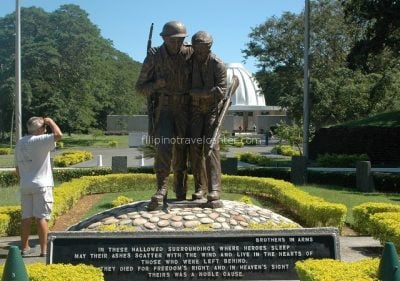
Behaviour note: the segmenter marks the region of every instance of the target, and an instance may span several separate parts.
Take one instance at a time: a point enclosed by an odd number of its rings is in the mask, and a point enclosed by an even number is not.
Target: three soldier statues
[[[184,44],[184,38],[188,36],[185,25],[178,21],[170,21],[165,24],[160,35],[164,41],[161,46],[149,50],[144,62],[135,88],[142,94],[147,96],[153,110],[149,112],[151,123],[151,132],[156,151],[154,167],[157,183],[157,191],[151,198],[148,209],[152,210],[161,209],[166,202],[168,187],[168,178],[172,167],[174,178],[173,187],[178,201],[186,200],[187,194],[187,173],[189,161],[191,166],[196,190],[192,196],[192,200],[203,200],[208,190],[207,201],[213,207],[218,207],[222,205],[220,200],[221,182],[220,176],[221,172],[218,139],[219,126],[221,109],[230,101],[225,98],[227,84],[226,77],[226,69],[224,63],[211,52],[213,38],[208,32],[200,31],[192,36],[192,45]]]

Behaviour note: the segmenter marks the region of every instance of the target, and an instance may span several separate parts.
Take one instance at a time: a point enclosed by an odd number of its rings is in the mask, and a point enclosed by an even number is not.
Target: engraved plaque
[[[211,279],[238,280],[298,280],[295,268],[295,262],[309,258],[319,259],[324,258],[339,259],[338,231],[334,228],[310,228],[304,229],[238,231],[180,232],[167,232],[96,233],[82,232],[55,232],[49,234],[49,248],[48,263],[90,264],[102,268],[105,275],[105,280],[133,280],[137,281],[152,280],[207,280]]]

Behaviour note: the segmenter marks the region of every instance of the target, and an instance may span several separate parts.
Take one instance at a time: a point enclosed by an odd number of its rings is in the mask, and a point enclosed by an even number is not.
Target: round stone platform
[[[67,231],[100,231],[108,226],[112,228],[114,226],[115,230],[122,229],[133,231],[170,231],[193,230],[202,226],[206,227],[211,230],[220,230],[245,229],[254,224],[269,224],[272,228],[283,224],[287,226],[301,226],[289,219],[266,209],[240,202],[224,200],[222,199],[223,207],[214,209],[201,207],[203,203],[197,203],[193,201],[168,201],[168,207],[162,210],[152,211],[147,211],[148,201],[144,201],[136,202],[111,209],[95,215],[70,227]]]

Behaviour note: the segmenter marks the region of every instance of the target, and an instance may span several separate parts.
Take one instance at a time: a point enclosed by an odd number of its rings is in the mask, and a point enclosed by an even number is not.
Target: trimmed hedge
[[[52,264],[46,265],[42,263],[37,263],[33,264],[27,264],[26,267],[30,281],[83,281],[81,280],[90,281],[104,281],[104,275],[101,268],[96,268],[93,266],[81,264],[77,265],[63,264]],[[4,265],[0,265],[0,279],[2,279],[4,269]]]
[[[375,186],[375,189],[382,192],[394,192],[399,193],[400,191],[400,174],[382,173],[381,173],[376,172],[372,173]]]
[[[393,163],[395,164],[400,162],[400,127],[373,127],[366,126],[364,127],[339,127],[321,128],[317,130],[309,146],[309,153],[310,159],[316,159],[317,155],[326,153],[335,154],[367,154],[373,163],[386,164]]]
[[[237,174],[239,176],[261,177],[266,178],[268,177],[287,181],[290,181],[290,168],[280,168],[260,167],[256,167],[254,168],[242,168],[238,169]]]
[[[368,155],[364,154],[333,154],[325,153],[327,154],[318,155],[316,160],[318,164],[318,166],[325,167],[356,167],[356,163],[360,161],[369,161]]]
[[[297,149],[289,145],[278,145],[274,147],[272,151],[276,152],[278,154],[286,156],[297,156],[301,155],[300,151]]]
[[[308,184],[336,185],[354,189],[356,189],[356,174],[353,172],[329,172],[308,170]],[[271,177],[277,179],[281,179],[286,181],[290,181],[290,168],[255,167],[253,168],[242,168],[238,169],[237,175],[243,176],[262,177]],[[388,173],[374,172],[372,175],[375,185],[375,189],[379,192],[400,192],[400,174]]]
[[[5,187],[14,186],[19,184],[19,181],[15,171],[8,171],[4,172],[0,172],[0,187]]]
[[[308,183],[313,184],[337,185],[355,189],[356,185],[356,177],[355,173],[349,172],[334,172],[308,171]],[[249,168],[238,168],[236,175],[241,176],[264,177],[269,177],[286,181],[290,181],[290,168],[255,167]],[[78,178],[84,176],[91,176],[112,174],[111,168],[82,168],[80,169],[53,169],[54,179],[58,182],[63,182],[68,181],[74,178]],[[380,192],[400,192],[400,174],[382,173],[374,172],[372,174],[375,185],[375,189]],[[9,172],[0,172],[0,188],[18,185],[18,180],[15,172],[7,171]],[[132,168],[128,168],[128,173],[154,173],[153,167],[142,167]]]
[[[333,172],[315,171],[312,170],[308,171],[308,183],[323,185],[335,185],[349,188],[353,188],[356,189],[356,174],[352,172]]]
[[[87,151],[80,151],[76,150],[78,151],[68,151],[54,157],[54,165],[57,167],[65,167],[79,163],[92,159],[93,157],[92,153]]]
[[[11,219],[9,215],[7,214],[0,214],[0,236],[4,236],[7,232],[7,230],[9,226]]]
[[[391,204],[387,203],[382,203],[368,202],[359,205],[353,208],[354,226],[353,224],[354,229],[363,234],[371,234],[372,232],[370,228],[370,217],[376,213],[393,212],[400,212],[400,205]]]
[[[296,270],[301,281],[374,281],[378,280],[378,270],[380,259],[365,259],[358,261],[349,263],[338,260],[328,259],[320,259],[318,260],[312,259],[305,260],[296,262]]]
[[[304,225],[309,227],[326,226],[331,226],[338,227],[340,231],[344,224],[347,210],[345,206],[341,204],[331,203],[324,201],[323,199],[309,194],[296,188],[293,184],[280,180],[268,178],[262,178],[264,179],[247,177],[225,176],[223,181],[224,191],[235,193],[246,193],[246,192],[263,195],[267,194],[271,199],[276,201],[282,205],[295,216],[299,218]]]
[[[3,228],[2,226],[1,231],[2,229],[6,230],[4,232],[0,232],[0,236],[15,236],[20,234],[21,211],[21,206],[2,206],[4,207],[0,207],[0,225],[1,225],[8,221],[7,227]],[[4,215],[6,216],[1,216]]]
[[[388,241],[390,241],[394,243],[398,251],[400,251],[400,205],[384,203],[376,203],[370,202],[359,205],[353,208],[354,224],[354,228],[363,234],[371,235],[383,244]]]
[[[332,226],[341,229],[344,224],[347,210],[345,206],[341,204],[329,203],[320,198],[311,195],[298,189],[290,183],[281,180],[277,180],[269,178],[259,178],[228,176],[223,176],[222,179],[225,192],[245,193],[266,194],[272,199],[278,202],[294,215],[300,219],[304,225],[309,227],[324,226]],[[112,174],[105,176],[88,176],[66,182],[54,189],[54,205],[50,225],[53,225],[55,219],[72,208],[75,204],[83,195],[87,194],[119,192],[133,190],[154,189],[155,183],[155,176],[148,174]],[[8,212],[11,218],[7,234],[19,231],[20,217],[20,207],[9,207],[14,208],[14,212]],[[172,183],[172,177],[170,177],[170,183]],[[190,182],[194,181],[191,176]]]
[[[393,242],[399,252],[400,248],[400,212],[385,212],[383,213],[376,213],[370,217],[370,228],[372,236],[380,241],[383,246],[388,240],[389,241]]]
[[[13,150],[10,148],[1,148],[0,146],[0,155],[8,155],[12,154]]]
[[[107,175],[112,173],[112,168],[62,168],[60,169],[56,167],[53,171],[54,180],[57,182],[63,182],[68,181],[75,178],[79,178],[83,176],[90,176]],[[19,184],[17,176],[14,171],[6,171],[4,172],[0,172],[0,188],[5,187],[14,186]],[[151,174],[155,172],[152,167],[140,167],[132,168],[128,168],[128,173],[149,173]]]

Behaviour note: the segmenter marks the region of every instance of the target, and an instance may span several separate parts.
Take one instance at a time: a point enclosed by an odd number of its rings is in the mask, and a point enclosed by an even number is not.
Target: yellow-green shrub
[[[10,148],[0,148],[0,155],[10,155],[12,153],[12,149]]]
[[[397,249],[397,251],[400,251],[400,212],[386,212],[382,213],[376,213],[369,218],[370,224],[369,229],[373,237],[377,239],[383,244],[388,241],[393,242]]]
[[[378,281],[377,274],[379,263],[379,259],[365,259],[351,263],[330,259],[321,259],[317,260],[313,259],[309,259],[296,262],[296,270],[301,281]]]
[[[321,226],[332,226],[341,229],[344,223],[346,215],[346,207],[341,204],[329,203],[320,198],[311,195],[298,189],[292,184],[281,180],[277,180],[269,178],[260,178],[229,176],[222,176],[222,183],[225,192],[241,193],[244,194],[251,193],[261,195],[265,195],[278,202],[297,217],[306,226],[312,227]],[[86,176],[63,183],[54,189],[54,204],[50,226],[53,224],[55,219],[69,210],[83,195],[99,193],[122,192],[134,190],[154,189],[156,180],[154,175],[148,174],[112,174],[104,176]],[[13,206],[11,211],[4,207],[0,207],[0,214],[4,213],[9,214],[11,218],[7,233],[8,235],[12,235],[10,229],[14,230],[19,229],[20,219],[20,206]],[[172,176],[168,185],[172,185]]]
[[[296,149],[289,145],[279,145],[277,146],[276,146],[272,149],[278,154],[280,154],[286,156],[298,156],[300,155],[300,151]]]
[[[81,280],[90,281],[104,281],[104,277],[103,273],[100,268],[96,268],[93,266],[81,264],[77,265],[63,264],[52,264],[46,265],[42,263],[35,263],[26,265],[27,270],[30,281],[83,281]],[[0,265],[0,280],[2,276],[4,268],[4,265]]]
[[[244,196],[242,197],[237,201],[250,205],[254,205],[254,203],[250,197],[248,196]]]
[[[272,222],[264,222],[262,223],[250,223],[248,227],[249,229],[258,230],[264,230],[277,229],[300,228],[300,225],[293,223],[282,223],[276,224]]]
[[[7,229],[11,220],[10,216],[6,214],[0,214],[0,236],[6,236],[7,234]]]
[[[111,147],[117,147],[118,146],[118,142],[114,140],[110,141],[109,140],[108,145]]]
[[[132,232],[136,231],[137,228],[135,226],[129,225],[121,225],[111,224],[109,225],[102,225],[97,228],[96,231],[105,232]]]
[[[238,156],[239,160],[245,162],[249,163],[256,164],[261,156],[260,154],[257,154],[253,152],[246,152],[244,153],[239,153]]]
[[[223,183],[224,191],[235,193],[250,193],[262,195],[266,195],[272,199],[278,202],[302,221],[305,225],[310,227],[325,226],[333,226],[342,229],[345,221],[347,209],[343,204],[330,203],[323,200],[323,199],[309,194],[296,188],[293,184],[281,180],[277,180],[269,178],[255,178],[249,177],[223,176]]]
[[[369,229],[370,225],[370,216],[376,213],[389,212],[400,212],[400,205],[385,203],[368,202],[359,205],[353,208],[354,226],[353,224],[354,229],[363,234],[371,234]]]
[[[225,192],[241,193],[245,194],[248,192],[259,194],[268,194],[272,199],[277,201],[302,220],[306,226],[314,227],[315,226],[333,226],[341,229],[344,225],[347,209],[343,204],[329,203],[318,197],[312,196],[298,189],[292,184],[281,180],[277,180],[269,178],[258,178],[230,176],[222,176],[222,184]],[[118,192],[138,189],[143,189],[145,184],[154,189],[155,181],[155,176],[147,174],[112,174],[114,175],[91,177],[83,177],[82,179],[90,179],[91,183],[86,186],[85,194],[93,193]]]
[[[2,206],[4,207],[0,207],[0,214],[7,215],[9,216],[9,223],[7,227],[5,232],[8,236],[12,236],[19,235],[20,231],[21,213],[21,207],[19,206]]]
[[[54,157],[54,165],[57,167],[66,167],[72,165],[92,159],[93,157],[92,153],[87,151],[68,151]]]
[[[56,144],[56,148],[61,149],[65,148],[64,147],[64,142],[60,141],[57,141]]]
[[[118,196],[116,199],[112,200],[111,204],[112,204],[113,207],[121,206],[126,204],[134,202],[135,201],[131,198],[129,198],[125,196]]]

